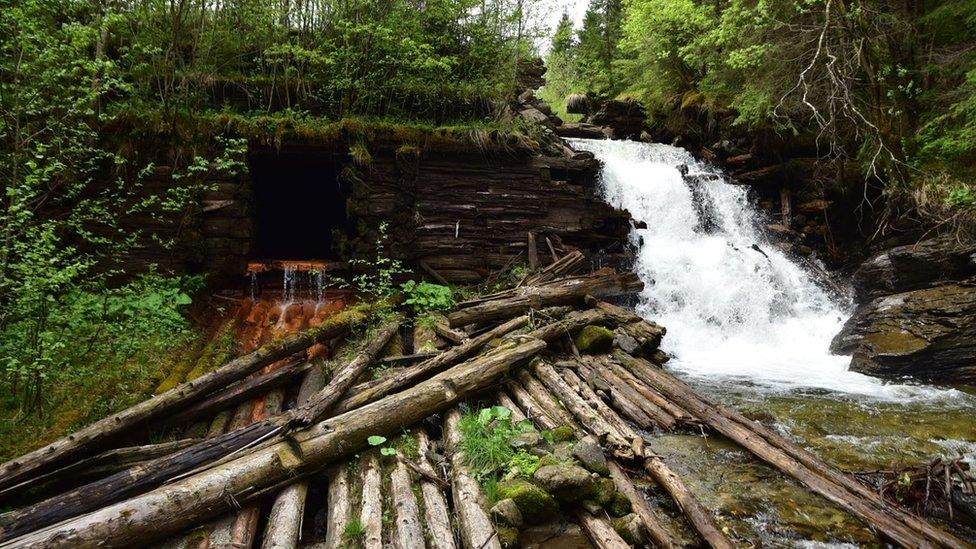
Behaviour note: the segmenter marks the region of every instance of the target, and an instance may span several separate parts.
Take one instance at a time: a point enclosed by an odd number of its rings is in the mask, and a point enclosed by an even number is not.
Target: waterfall
[[[667,327],[664,348],[675,357],[668,366],[688,377],[780,390],[810,390],[875,397],[881,399],[926,398],[955,391],[902,384],[892,384],[848,370],[849,357],[831,355],[827,349],[833,336],[839,331],[853,306],[843,295],[832,295],[801,265],[769,241],[763,228],[763,217],[750,202],[744,187],[729,184],[720,170],[695,160],[686,150],[666,145],[621,141],[570,140],[576,149],[591,151],[602,163],[601,188],[607,203],[628,210],[635,220],[646,222],[646,228],[635,229],[632,236],[638,248],[635,269],[646,285],[637,305],[638,313]]]

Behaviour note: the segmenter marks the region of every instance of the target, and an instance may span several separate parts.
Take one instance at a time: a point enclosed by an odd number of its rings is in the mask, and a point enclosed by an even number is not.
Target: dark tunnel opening
[[[335,258],[333,230],[345,230],[347,221],[345,192],[339,180],[341,166],[331,154],[319,152],[257,151],[251,153],[248,158],[255,200],[256,239],[254,253],[257,259],[303,260]]]

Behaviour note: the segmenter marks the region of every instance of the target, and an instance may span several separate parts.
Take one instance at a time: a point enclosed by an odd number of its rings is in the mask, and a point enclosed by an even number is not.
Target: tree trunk
[[[328,493],[325,549],[341,549],[345,544],[343,537],[344,532],[351,513],[348,473],[348,468],[344,463],[332,468],[328,476]]]
[[[483,334],[465,341],[462,345],[451,348],[424,362],[394,373],[379,380],[358,385],[351,390],[352,394],[336,406],[336,411],[340,413],[357,408],[445,369],[473,355],[489,342],[526,325],[529,319],[526,315],[511,320]]]
[[[581,303],[587,295],[606,297],[636,293],[643,289],[643,284],[636,275],[631,273],[625,274],[607,273],[567,279],[544,286],[526,287],[518,289],[515,296],[488,301],[455,311],[448,315],[449,325],[454,328],[474,323],[482,323],[509,318],[536,309],[557,305],[569,305]]]
[[[381,327],[369,340],[362,351],[349,363],[336,372],[326,386],[315,394],[308,398],[307,402],[292,414],[291,425],[304,426],[309,425],[325,417],[371,363],[375,361],[383,349],[392,337],[398,331],[401,319],[397,318]]]
[[[371,452],[365,460],[362,476],[362,484],[360,512],[360,524],[363,528],[362,549],[383,549],[382,539],[383,521],[382,473],[380,464],[375,452]]]
[[[424,500],[424,519],[430,538],[430,549],[456,549],[455,542],[445,495],[439,486],[429,481],[421,479],[421,489]],[[426,430],[420,428],[417,432],[418,460],[419,466],[430,474],[436,474],[427,457],[427,453],[430,448],[430,442]]]
[[[470,474],[464,463],[464,456],[459,447],[461,434],[459,430],[460,414],[456,408],[448,411],[444,418],[444,435],[446,442],[446,449],[450,456],[452,487],[452,496],[463,543],[467,549],[502,549],[493,526],[482,505],[483,500],[479,484]]]
[[[398,549],[411,549],[425,546],[424,535],[420,520],[420,512],[416,497],[412,489],[412,483],[409,468],[402,462],[397,462],[394,466],[390,479],[390,486],[395,519],[394,540],[394,547]]]
[[[304,511],[308,485],[306,481],[299,481],[287,487],[278,494],[271,508],[262,546],[265,549],[294,549],[297,545],[300,537],[301,523]],[[306,373],[299,390],[297,401],[300,405],[304,403],[325,385],[325,376],[321,366],[317,365]]]
[[[346,332],[353,325],[365,321],[369,309],[366,305],[347,309],[327,319],[320,325],[301,333],[271,343],[253,352],[238,358],[211,372],[110,416],[30,453],[0,465],[0,488],[8,487],[52,468],[58,464],[104,446],[107,440],[140,427],[145,427],[149,421],[166,416],[233,382],[237,381],[267,365],[306,349],[314,343],[333,338]]]
[[[159,539],[229,510],[237,502],[244,502],[275,491],[319,469],[326,464],[362,449],[370,435],[390,435],[456,403],[471,394],[494,384],[513,366],[545,349],[545,343],[537,339],[521,336],[505,342],[498,348],[438,375],[405,391],[292,434],[285,441],[242,455],[235,459],[158,488],[153,491],[13,541],[20,547],[82,547],[96,545],[113,547],[145,543]]]
[[[674,546],[670,535],[657,519],[653,510],[645,498],[636,488],[625,471],[613,461],[609,461],[608,466],[616,489],[630,501],[632,509],[640,518],[652,542],[660,549],[669,549]]]
[[[620,537],[606,518],[595,516],[584,510],[577,510],[574,515],[581,527],[596,549],[631,549],[631,546]]]

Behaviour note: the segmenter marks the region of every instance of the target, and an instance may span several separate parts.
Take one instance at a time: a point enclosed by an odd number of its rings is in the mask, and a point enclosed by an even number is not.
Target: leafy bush
[[[451,309],[455,304],[451,287],[425,282],[418,282],[411,280],[402,285],[401,289],[406,295],[405,303],[418,315],[423,315],[428,313],[445,311]]]
[[[971,186],[960,186],[952,190],[951,190],[946,199],[946,203],[951,206],[962,207],[960,208],[976,206],[976,192]]]
[[[471,467],[473,475],[486,487],[492,486],[500,477],[531,476],[539,466],[538,457],[533,456],[522,450],[516,452],[511,445],[512,439],[522,433],[535,430],[530,419],[511,424],[511,410],[501,406],[493,406],[463,415],[459,424],[461,436],[460,447],[465,456],[466,463]]]

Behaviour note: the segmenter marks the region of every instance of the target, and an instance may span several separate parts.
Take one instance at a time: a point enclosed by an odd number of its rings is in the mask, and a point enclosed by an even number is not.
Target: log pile
[[[675,504],[685,529],[709,547],[726,548],[748,540],[732,539],[671,464],[645,447],[647,437],[674,430],[709,431],[722,435],[873,527],[884,540],[908,547],[962,547],[966,543],[878,497],[875,493],[774,431],[709,400],[660,367],[667,358],[659,348],[665,329],[605,300],[637,293],[642,287],[635,277],[606,271],[568,277],[550,273],[573,266],[575,260],[558,261],[515,289],[462,304],[429,336],[441,351],[428,358],[390,368],[383,355],[410,353],[411,349],[387,349],[406,319],[394,313],[368,320],[369,307],[348,308],[319,326],[247,354],[205,376],[90,426],[50,446],[4,465],[0,482],[14,509],[0,515],[0,547],[120,547],[160,542],[164,546],[300,547],[432,547],[438,549],[505,547],[518,543],[520,528],[539,522],[541,515],[517,498],[501,498],[485,490],[485,475],[465,452],[463,422],[473,403],[498,404],[525,436],[519,441],[548,464],[513,480],[553,501],[549,508],[577,525],[595,547],[616,549],[638,545],[670,547],[682,544],[636,483],[639,478],[652,481]],[[332,339],[369,320],[376,325],[326,373],[321,362],[303,357],[314,342]],[[213,416],[206,438],[122,446],[150,427],[169,426]],[[562,465],[583,473],[579,495],[561,491],[554,475]],[[274,361],[286,360],[281,367],[260,377],[245,377]],[[38,491],[43,485],[60,486],[76,477],[80,479],[64,492]],[[389,369],[373,380],[368,369],[379,364]]]

